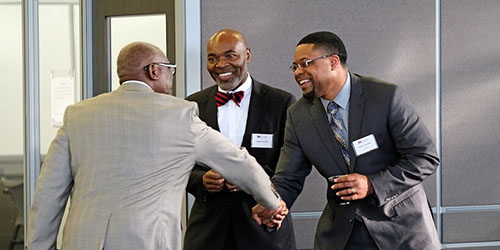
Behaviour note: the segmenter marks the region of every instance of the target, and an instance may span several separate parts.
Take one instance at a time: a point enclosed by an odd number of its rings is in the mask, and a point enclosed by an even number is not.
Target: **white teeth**
[[[223,73],[219,74],[219,76],[224,77],[228,76],[232,74],[231,72],[226,72],[228,73]]]
[[[307,82],[309,82],[309,80],[307,79],[302,79],[304,80],[300,80],[299,83],[301,85]]]

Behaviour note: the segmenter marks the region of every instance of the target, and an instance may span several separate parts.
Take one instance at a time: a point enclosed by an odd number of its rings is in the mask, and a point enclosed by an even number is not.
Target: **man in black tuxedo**
[[[291,94],[259,82],[248,75],[247,65],[251,58],[251,53],[242,34],[236,30],[224,29],[212,35],[207,45],[207,70],[217,84],[187,97],[187,100],[198,102],[201,119],[214,129],[218,130],[237,145],[246,148],[259,162],[269,176],[273,176],[283,141],[286,112],[289,106],[296,100]],[[256,203],[252,196],[240,191],[239,188],[226,180],[209,166],[195,166],[188,183],[187,191],[194,195],[196,199],[189,218],[184,243],[184,250],[253,250],[257,249],[276,250],[285,250],[296,249],[295,240],[291,217],[287,216],[279,229],[259,225],[251,218],[251,209]],[[270,226],[274,223],[266,223]]]
[[[311,172],[313,165],[328,182],[327,202],[317,227],[314,250],[339,250],[376,249],[433,250],[441,249],[422,182],[435,171],[439,163],[434,141],[424,123],[398,86],[376,79],[352,73],[348,70],[346,49],[341,39],[331,32],[314,32],[302,38],[297,45],[291,70],[305,95],[288,109],[284,143],[273,181],[279,193],[287,205],[291,206],[302,190],[306,176]],[[267,218],[262,208],[256,206],[253,212]]]

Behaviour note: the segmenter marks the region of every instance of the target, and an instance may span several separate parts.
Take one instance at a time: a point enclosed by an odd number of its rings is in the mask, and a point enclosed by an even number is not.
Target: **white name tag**
[[[364,137],[352,142],[352,143],[356,156],[359,156],[376,149],[378,149],[378,145],[375,138],[373,134]]]
[[[252,134],[251,147],[254,148],[273,148],[273,134],[258,134],[254,133]]]

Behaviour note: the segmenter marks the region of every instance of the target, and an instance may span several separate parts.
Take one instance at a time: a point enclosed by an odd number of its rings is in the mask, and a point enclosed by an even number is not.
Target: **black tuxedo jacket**
[[[264,249],[269,250],[278,249],[283,250],[296,249],[294,234],[291,216],[287,216],[280,230],[276,232],[268,232],[263,226],[259,226],[251,217],[251,208],[257,203],[251,196],[243,192],[230,193],[225,187],[220,193],[210,193],[205,190],[202,183],[202,177],[210,168],[197,165],[193,170],[188,183],[187,191],[196,197],[188,222],[184,243],[184,250],[221,250],[231,229],[236,241],[239,250],[247,250]],[[279,157],[280,149],[283,143],[284,129],[286,118],[286,112],[289,106],[296,100],[290,93],[268,86],[253,79],[252,92],[245,132],[241,146],[246,148],[256,159],[270,177],[272,177]],[[215,97],[217,86],[215,85],[187,97],[187,100],[197,102],[199,107],[199,117],[214,129],[219,130]],[[273,134],[273,148],[251,148],[252,133]]]
[[[401,249],[430,250],[439,249],[440,245],[425,193],[421,182],[435,171],[439,162],[434,142],[422,120],[396,85],[388,84],[372,78],[351,74],[351,90],[349,104],[348,138],[351,169],[345,162],[328,120],[324,107],[319,98],[302,98],[290,107],[285,128],[285,140],[273,182],[285,202],[291,206],[301,191],[306,177],[314,166],[322,176],[326,177],[354,172],[366,175],[372,183],[375,193],[363,199],[352,202],[345,206],[339,205],[334,191],[330,189],[331,183],[327,185],[327,204],[318,223],[315,239],[315,250],[342,250],[351,233],[356,214],[361,218],[380,249]],[[379,148],[356,157],[352,147],[353,142],[368,135],[374,135]]]

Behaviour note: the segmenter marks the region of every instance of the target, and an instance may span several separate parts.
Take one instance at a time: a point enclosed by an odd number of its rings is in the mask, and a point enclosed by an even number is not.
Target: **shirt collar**
[[[124,82],[123,81],[122,85],[125,84],[130,83],[134,83],[146,86],[151,89],[152,89],[151,86],[150,86],[146,83],[142,81],[136,80],[128,80]]]
[[[343,86],[333,101],[343,109],[346,110],[349,101],[351,86],[351,80],[350,73],[348,72],[346,80]],[[321,99],[321,100],[324,105],[329,105],[327,104],[331,101],[326,99],[322,98]]]
[[[248,72],[247,73],[247,77],[244,83],[240,85],[237,89],[230,91],[226,91],[218,87],[218,91],[220,92],[227,93],[227,92],[232,93],[240,91],[244,91],[246,95],[251,88],[252,84],[252,80]]]

